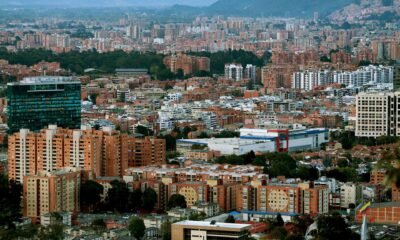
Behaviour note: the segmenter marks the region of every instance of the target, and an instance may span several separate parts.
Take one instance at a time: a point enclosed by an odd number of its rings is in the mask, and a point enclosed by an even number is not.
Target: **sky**
[[[57,1],[51,0],[0,0],[0,2],[5,1],[7,2],[2,2],[11,5],[47,5],[68,6],[75,5],[76,7],[83,6],[94,6],[98,7],[105,6],[125,6],[129,5],[134,6],[170,6],[176,4],[186,5],[191,6],[207,6],[217,1],[218,0],[55,0]]]

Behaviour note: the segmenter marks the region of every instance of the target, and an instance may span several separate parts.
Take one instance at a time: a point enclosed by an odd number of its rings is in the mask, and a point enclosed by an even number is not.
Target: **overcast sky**
[[[193,6],[207,6],[217,1],[218,0],[0,0],[0,2],[6,1],[2,3],[13,5],[47,5],[52,6],[56,5],[61,6],[63,5],[68,6],[120,6],[132,5],[133,6],[168,6],[176,4],[188,5]]]

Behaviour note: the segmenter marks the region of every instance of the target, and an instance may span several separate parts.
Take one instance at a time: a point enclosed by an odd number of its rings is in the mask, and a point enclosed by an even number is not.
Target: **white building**
[[[313,88],[331,83],[331,72],[327,70],[319,70],[315,71],[311,70],[305,70],[307,71],[297,72],[293,73],[292,82],[292,88],[296,89],[309,90],[313,90]]]
[[[59,223],[61,223],[64,225],[69,226],[73,225],[71,224],[72,214],[69,212],[55,212],[51,213],[46,213],[40,216],[40,222],[42,226],[47,226]]]
[[[130,89],[118,89],[117,92],[117,100],[118,100],[125,102],[128,98],[129,100],[130,94]]]
[[[159,125],[159,129],[162,131],[168,131],[173,129],[175,124],[174,120],[171,118],[170,117],[167,112],[158,112],[158,119],[157,124]]]
[[[306,129],[302,128],[291,130],[287,133],[289,134],[288,139],[289,137],[288,151],[290,152],[302,150],[308,150],[317,149],[324,143],[328,142],[328,130],[323,128]],[[276,143],[278,138],[280,139],[281,149],[286,147],[286,138],[285,134],[276,130],[266,129],[251,129],[241,128],[240,131],[240,139],[257,140],[267,140],[272,141]],[[277,151],[276,146],[274,151]]]
[[[180,93],[170,93],[164,98],[167,100],[174,101],[178,101],[182,98],[182,94]]]
[[[219,205],[215,203],[199,203],[191,207],[191,209],[194,210],[199,213],[201,212],[205,213],[207,217],[215,216],[220,212]]]
[[[398,103],[400,92],[382,92],[378,93],[361,93],[357,95],[356,102],[356,130],[355,135],[359,137],[368,137],[391,136],[400,136],[400,127],[396,124],[399,122],[400,118]]]
[[[377,66],[371,65],[369,66],[361,67],[355,71],[341,71],[319,70],[309,70],[297,72],[293,73],[292,80],[292,89],[312,90],[314,87],[319,86],[328,85],[334,83],[342,84],[346,86],[363,86],[367,84],[382,84],[393,83],[394,73],[394,68],[391,66]]]
[[[240,129],[241,134],[240,138],[201,139],[187,139],[177,140],[177,147],[178,151],[183,151],[186,149],[190,149],[192,145],[202,145],[207,146],[209,150],[218,151],[223,155],[233,155],[231,154],[242,155],[251,151],[258,152],[273,152],[278,151],[277,144],[277,138],[280,139],[281,148],[285,148],[286,144],[285,136],[273,130],[261,129]],[[301,129],[297,130],[289,131],[289,152],[293,151],[318,149],[322,144],[328,141],[328,129]]]
[[[354,204],[356,207],[361,200],[362,194],[362,187],[357,185],[353,183],[347,183],[340,186],[340,204],[341,208],[349,208],[349,204]]]
[[[225,78],[228,79],[237,81],[241,81],[243,78],[243,69],[242,65],[238,64],[229,64],[225,65]]]
[[[245,78],[250,80],[254,83],[256,82],[257,72],[257,67],[251,64],[247,64],[245,69],[244,72],[244,76]]]

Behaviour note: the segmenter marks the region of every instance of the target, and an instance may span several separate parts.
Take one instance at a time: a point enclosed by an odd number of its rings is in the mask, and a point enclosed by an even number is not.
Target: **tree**
[[[167,222],[162,223],[161,227],[160,232],[162,239],[163,240],[171,240],[171,224],[172,226],[171,222],[167,221]]]
[[[280,213],[278,213],[276,219],[276,226],[280,227],[284,226],[284,222],[282,217]]]
[[[172,194],[168,202],[167,207],[169,209],[177,207],[182,208],[186,208],[187,206],[187,204],[184,196],[179,194]]]
[[[142,200],[142,204],[144,209],[150,212],[153,211],[154,208],[156,203],[157,203],[157,194],[154,189],[150,188],[147,188],[143,193]]]
[[[99,218],[94,220],[93,220],[91,224],[91,226],[105,228],[106,226],[106,224],[103,219]]]
[[[319,173],[318,169],[317,169],[313,167],[302,166],[298,168],[296,172],[296,177],[297,177],[303,180],[309,180],[313,181],[318,179],[319,177]]]
[[[334,213],[334,214],[326,216],[324,215],[319,216],[317,220],[318,230],[317,240],[318,239],[351,239],[351,237],[352,233],[344,219],[338,213]]]
[[[246,154],[244,158],[244,162],[245,164],[249,164],[252,163],[253,160],[256,156],[253,150],[252,150]]]
[[[188,218],[189,218],[189,220],[197,221],[205,218],[206,216],[207,215],[203,212],[197,213],[198,212],[190,214]]]
[[[108,191],[108,205],[110,210],[116,211],[121,212],[119,213],[125,212],[129,209],[127,204],[129,195],[129,190],[124,182],[116,180],[115,180],[111,182],[111,186],[112,186]]]
[[[3,227],[14,228],[14,224],[13,222],[18,220],[21,216],[21,201],[22,187],[19,183],[12,180],[9,181],[5,175],[0,174],[0,229]]]
[[[273,240],[274,239],[284,240],[288,234],[285,228],[283,227],[276,227],[271,230],[270,234]]]
[[[178,70],[177,68],[176,75],[175,73],[176,78],[181,79],[184,77],[184,73],[183,69],[179,68]]]
[[[197,138],[201,139],[208,138],[209,138],[208,134],[205,132],[201,132]]]
[[[331,59],[327,56],[322,56],[320,59],[321,62],[331,62]]]
[[[145,228],[144,222],[141,218],[135,217],[133,217],[130,221],[128,228],[132,236],[133,236],[138,239],[140,239],[144,236],[146,227]]]
[[[225,223],[235,223],[235,217],[234,219],[233,215],[228,215],[228,216],[225,221]]]
[[[138,210],[141,206],[142,198],[142,193],[140,189],[134,189],[133,191],[129,193],[128,201],[129,209],[129,210],[134,211]]]
[[[253,80],[251,79],[249,79],[246,85],[246,89],[249,90],[253,90],[254,88]]]
[[[81,185],[80,194],[81,206],[83,209],[86,208],[90,211],[88,212],[93,212],[93,207],[100,203],[101,199],[101,194],[103,194],[104,188],[102,185],[94,181],[90,180],[88,180]]]
[[[251,164],[253,165],[260,166],[265,166],[266,164],[266,160],[264,156],[257,156],[252,160]]]
[[[289,154],[285,153],[280,153],[274,152],[276,153],[269,153],[265,154],[268,163],[266,168],[264,168],[265,173],[266,173],[273,177],[280,176],[292,177],[295,173],[295,171],[297,167],[296,162]]]
[[[293,222],[295,225],[295,234],[298,235],[304,236],[309,226],[314,222],[313,218],[309,215],[302,215],[298,216],[295,216],[293,220]]]
[[[238,137],[241,135],[237,132],[232,131],[224,130],[218,134],[217,134],[212,137],[219,138],[231,138]]]
[[[182,133],[184,138],[188,139],[186,138],[188,138],[188,135],[191,131],[192,133],[192,128],[188,126],[185,126]]]
[[[139,134],[142,134],[144,136],[152,136],[154,135],[154,131],[153,131],[150,129],[144,126],[140,125],[139,125],[135,128],[135,132]]]
[[[54,240],[60,240],[64,239],[64,226],[60,223],[55,223],[57,224],[53,224],[46,227],[41,227],[38,234],[38,238],[41,240],[51,239]]]

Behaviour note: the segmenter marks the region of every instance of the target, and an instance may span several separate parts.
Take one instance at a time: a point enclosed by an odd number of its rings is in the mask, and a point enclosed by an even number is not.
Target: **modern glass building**
[[[81,122],[81,102],[80,98],[81,90],[81,83],[71,77],[64,77],[43,76],[37,77],[24,78],[21,82],[7,83],[8,115],[8,121],[9,133],[13,133],[22,128],[29,129],[33,131],[37,131],[48,126],[50,124],[55,124],[61,127],[75,129],[79,129]]]

